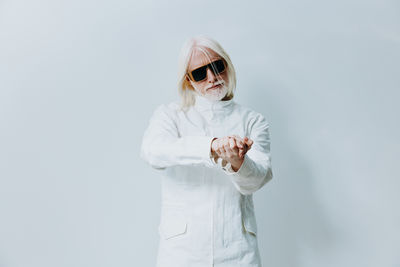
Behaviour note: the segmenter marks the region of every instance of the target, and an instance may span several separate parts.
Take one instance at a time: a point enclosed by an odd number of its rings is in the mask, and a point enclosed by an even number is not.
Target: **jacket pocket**
[[[184,215],[183,211],[179,207],[171,206],[164,206],[163,208],[161,220],[158,230],[160,235],[163,239],[169,239],[174,238],[178,236],[183,235],[187,232],[187,222]]]
[[[243,224],[245,231],[250,233],[251,234],[255,236],[257,235],[257,227],[256,222],[254,217],[252,217],[244,216],[243,220]]]

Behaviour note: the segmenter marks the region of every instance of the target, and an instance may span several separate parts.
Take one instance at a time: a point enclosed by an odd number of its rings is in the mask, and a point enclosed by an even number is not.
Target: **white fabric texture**
[[[162,186],[161,220],[159,226],[160,239],[157,262],[157,267],[204,267],[210,266],[227,267],[244,266],[248,267],[261,265],[257,241],[257,227],[252,194],[273,178],[271,165],[269,124],[263,115],[239,104],[233,100],[223,101],[211,101],[197,94],[195,104],[186,113],[180,110],[178,101],[161,105],[154,111],[143,137],[140,156],[154,168],[160,170]],[[244,157],[244,161],[236,173],[230,164],[211,157],[211,141],[216,137],[222,137],[235,134],[241,137],[247,136],[255,142]]]

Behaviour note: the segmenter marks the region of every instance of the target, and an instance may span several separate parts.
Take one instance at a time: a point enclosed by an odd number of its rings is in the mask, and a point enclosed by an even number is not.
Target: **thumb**
[[[253,144],[253,140],[249,139],[248,137],[244,137],[244,139],[243,139],[246,144],[249,145]]]
[[[250,148],[254,142],[252,141],[254,140],[248,139],[246,142],[247,146]]]

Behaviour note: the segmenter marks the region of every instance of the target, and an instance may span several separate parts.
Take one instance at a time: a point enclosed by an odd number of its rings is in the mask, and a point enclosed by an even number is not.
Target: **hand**
[[[211,146],[211,151],[214,157],[217,156],[223,159],[228,162],[230,162],[232,167],[234,171],[238,170],[243,162],[244,156],[251,147],[253,143],[253,141],[247,137],[243,138],[243,139],[236,135],[231,135],[225,137],[213,139]]]
[[[228,137],[232,137],[232,136],[236,138],[236,144],[238,145],[239,149],[239,155],[240,157],[244,157],[244,153],[245,155],[249,149],[250,150],[253,143],[253,141],[247,137],[241,138],[237,135],[233,135]]]

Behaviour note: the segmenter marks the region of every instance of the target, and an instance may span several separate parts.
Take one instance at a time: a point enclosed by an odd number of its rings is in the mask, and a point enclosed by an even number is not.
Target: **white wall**
[[[138,157],[142,134],[155,107],[178,98],[175,86],[178,51],[186,37],[201,33],[207,34],[219,41],[230,54],[238,74],[236,101],[263,113],[271,123],[273,180],[255,194],[260,246],[264,266],[289,267],[352,266],[373,267],[400,266],[399,159],[399,117],[400,5],[398,1],[375,0],[291,1],[113,1],[83,0],[45,1],[2,0],[0,4],[0,267],[154,266],[158,239],[157,231],[160,203],[160,177]]]

